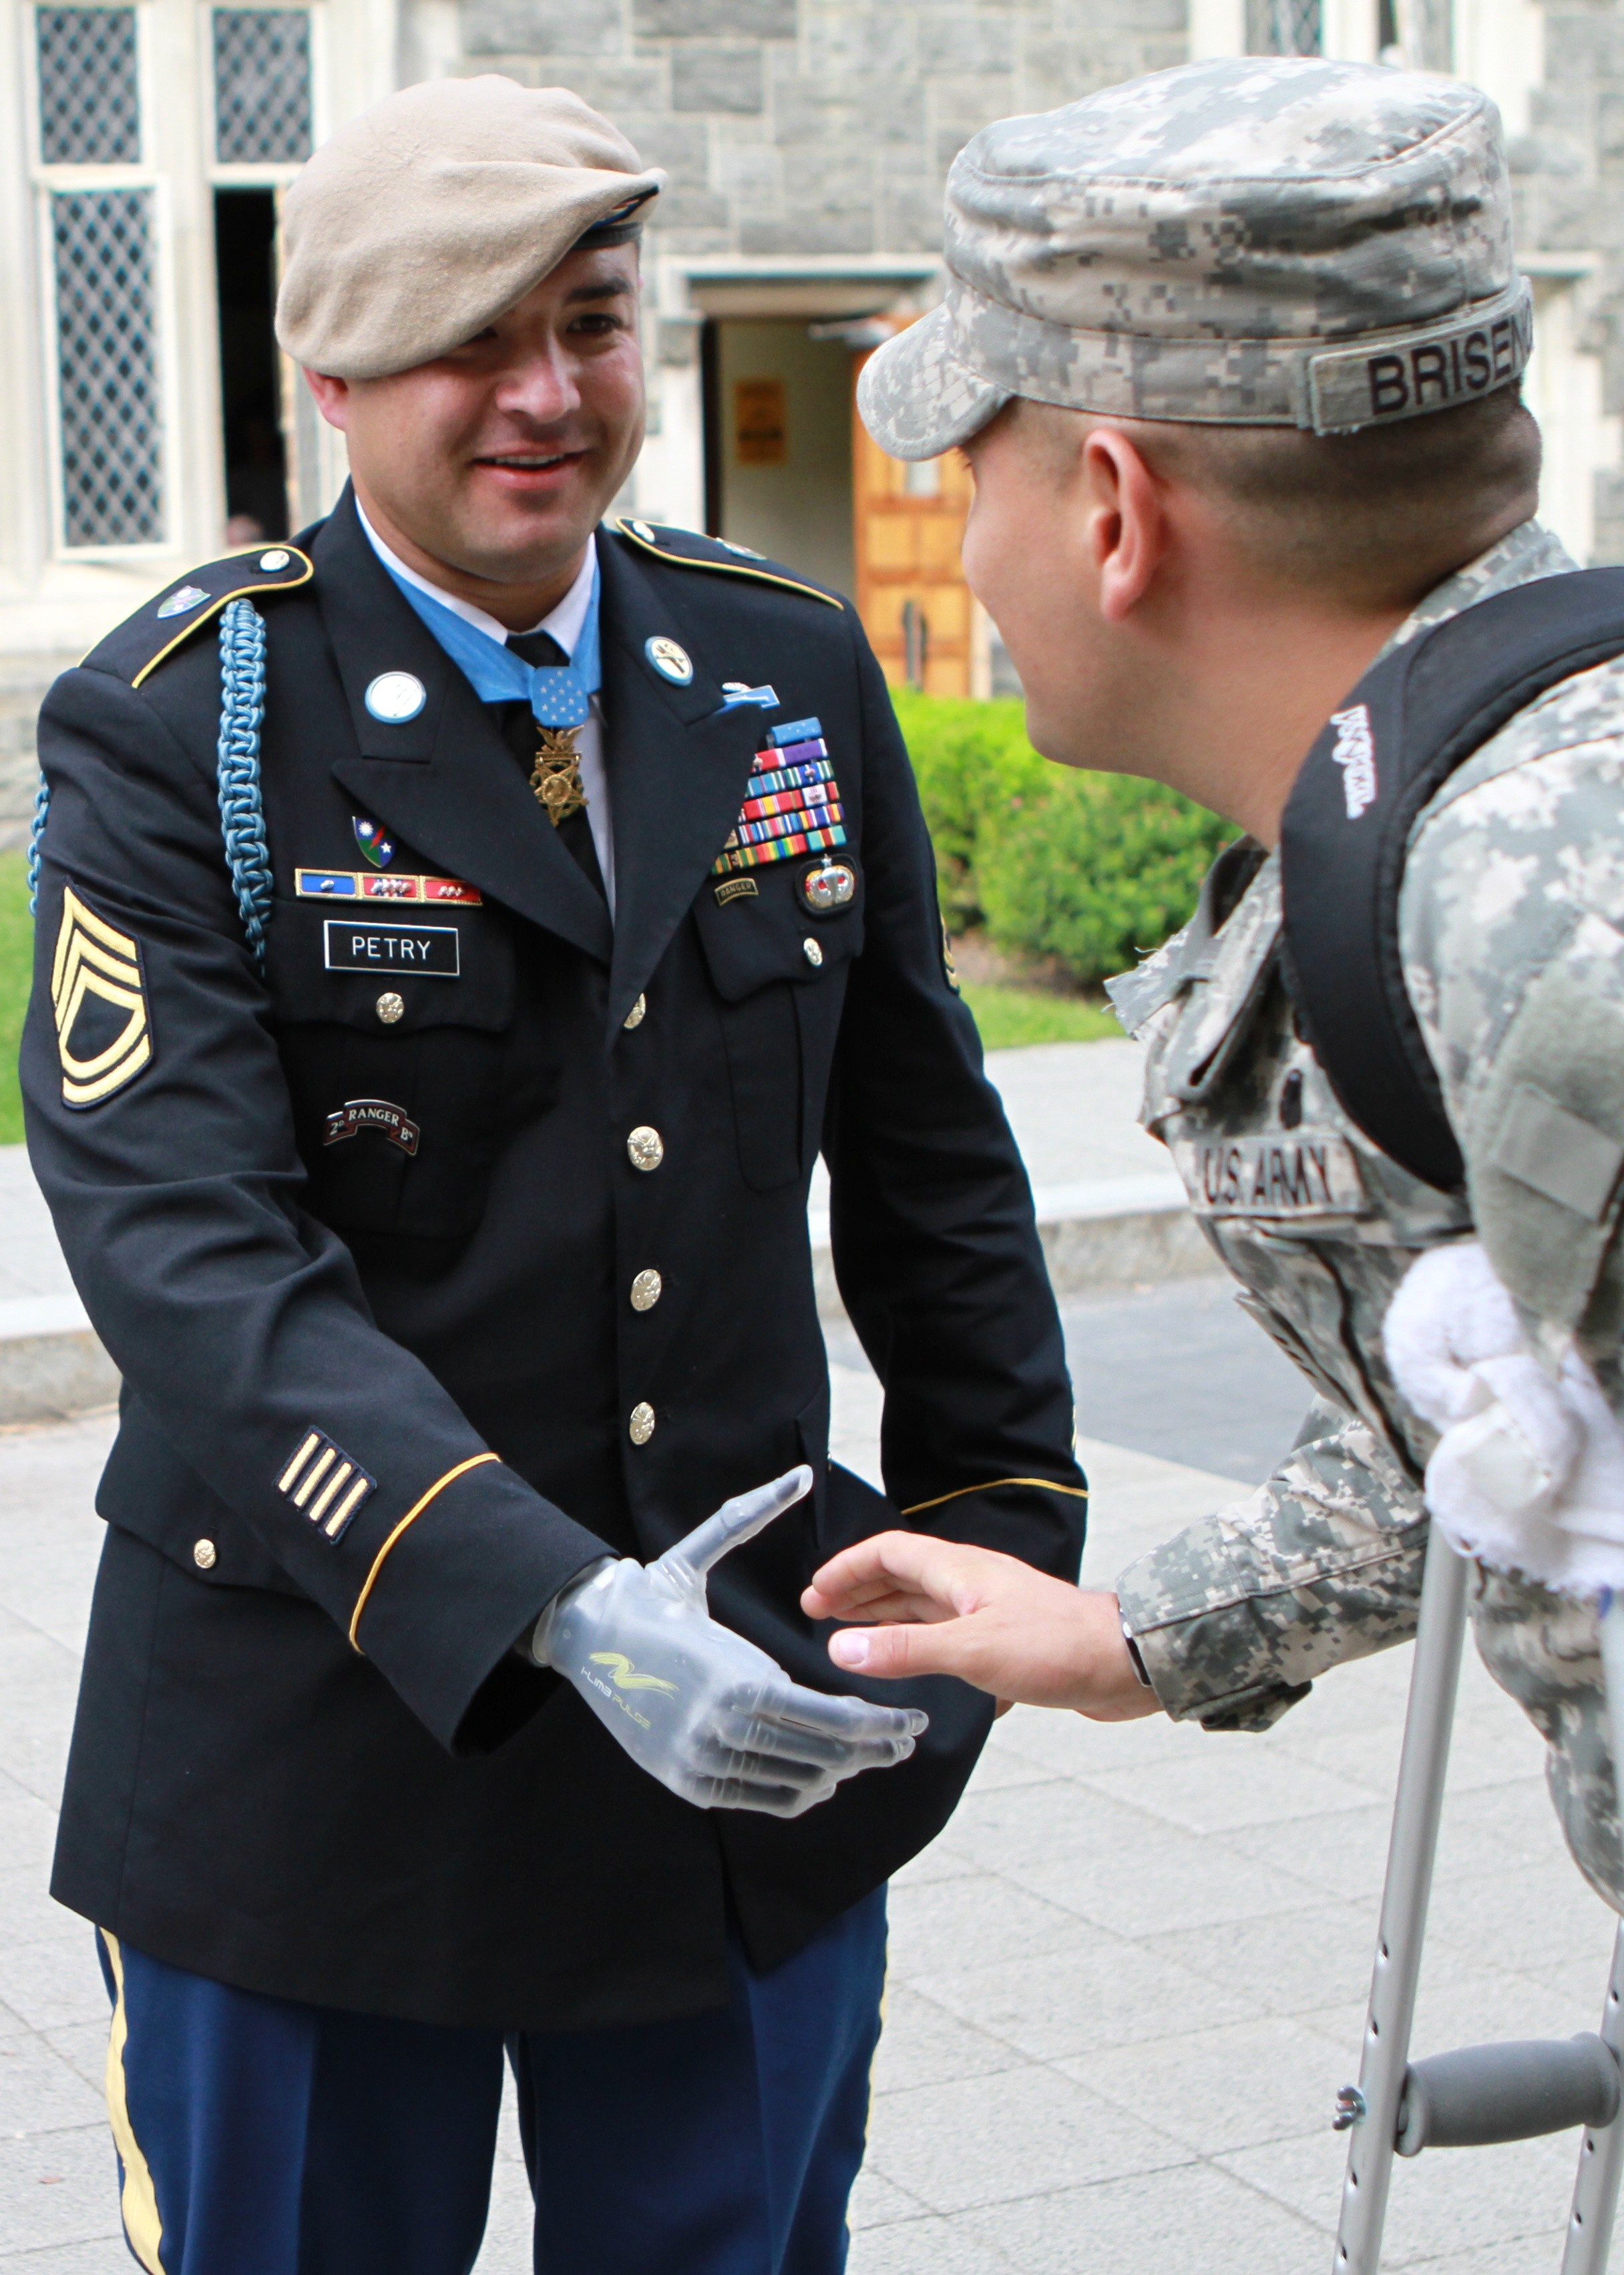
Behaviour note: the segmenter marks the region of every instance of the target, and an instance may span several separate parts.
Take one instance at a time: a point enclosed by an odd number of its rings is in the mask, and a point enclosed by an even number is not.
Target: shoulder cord
[[[257,963],[264,964],[264,926],[272,913],[274,888],[267,845],[260,780],[260,741],[265,708],[265,623],[246,600],[237,600],[225,609],[221,619],[222,706],[217,755],[218,798],[228,865],[246,935]],[[42,771],[35,793],[26,865],[30,915],[36,913],[43,835],[49,807],[49,784]]]
[[[39,777],[34,802],[31,832],[26,861],[26,877],[30,918],[36,915],[39,881],[42,862],[42,843],[48,816],[50,795],[49,784],[42,770]]]
[[[261,786],[260,746],[265,705],[266,631],[263,619],[245,598],[231,601],[221,616],[222,704],[218,747],[218,797],[227,862],[246,937],[256,961],[262,968],[265,956],[264,928],[272,915],[274,886],[267,843]]]

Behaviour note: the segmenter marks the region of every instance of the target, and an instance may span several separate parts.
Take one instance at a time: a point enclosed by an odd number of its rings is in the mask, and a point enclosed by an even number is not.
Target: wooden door
[[[959,453],[910,465],[891,458],[873,442],[853,404],[853,468],[856,594],[859,615],[890,683],[918,684],[932,694],[967,696],[972,692],[972,605],[960,563],[960,545],[971,495],[971,474]],[[854,381],[866,358],[854,356]]]

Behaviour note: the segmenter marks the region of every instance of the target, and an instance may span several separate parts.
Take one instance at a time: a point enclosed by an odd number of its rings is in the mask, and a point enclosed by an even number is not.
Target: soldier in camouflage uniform
[[[1297,1025],[1282,972],[1278,820],[1300,760],[1339,697],[1382,652],[1502,591],[1575,568],[1487,445],[1474,519],[1472,435],[1515,435],[1517,378],[1530,346],[1528,290],[1512,263],[1507,180],[1494,107],[1460,82],[1345,64],[1254,59],[1176,69],[977,136],[948,181],[946,305],[870,360],[858,400],[877,439],[904,458],[966,444],[979,484],[965,560],[1023,669],[1034,740],[1053,757],[1157,775],[1228,812],[1251,832],[1219,859],[1190,925],[1110,991],[1148,1057],[1144,1124],[1168,1145],[1207,1237],[1243,1288],[1239,1301],[1309,1377],[1317,1395],[1298,1442],[1267,1483],[1138,1560],[1108,1595],[1073,1591],[977,1551],[890,1535],[836,1558],[804,1599],[813,1615],[880,1622],[835,1636],[835,1658],[872,1673],[954,1671],[998,1693],[1116,1719],[1159,1707],[1214,1730],[1268,1727],[1327,1669],[1414,1635],[1427,1531],[1421,1478],[1438,1435],[1396,1389],[1382,1347],[1388,1303],[1420,1251],[1476,1236],[1514,1299],[1527,1342],[1552,1372],[1575,1343],[1621,1412],[1620,1195],[1582,1208],[1502,1167],[1496,1146],[1513,1090],[1530,1084],[1624,1159],[1624,662],[1566,679],[1517,714],[1446,782],[1413,829],[1399,909],[1405,976],[1467,1169],[1458,1193],[1424,1183],[1373,1145],[1342,1109]],[[1153,670],[1188,668],[1216,722],[1240,683],[1203,650],[1167,655],[1132,630],[1145,592],[1112,549],[1129,517],[1199,519],[1180,480],[1244,520],[1270,450],[1304,477],[1303,515],[1337,495],[1312,485],[1341,464],[1351,597],[1314,620],[1348,634],[1328,661],[1243,620],[1296,737],[1220,770],[1196,732],[1137,737],[1131,699],[1112,715],[1122,740],[1085,748],[1090,672],[1168,716]],[[1482,1655],[1548,1741],[1552,1793],[1581,1869],[1624,1909],[1595,1614],[1590,1606],[1480,1567],[1471,1607]],[[1095,455],[1093,543],[1043,571],[1087,591],[1087,655],[1071,683],[1010,607],[988,443],[1034,403],[1061,406]],[[1357,467],[1391,500],[1401,462],[1425,488],[1433,450],[1458,455],[1430,570],[1425,516],[1358,525]],[[1292,542],[1289,486],[1274,526]],[[1043,548],[1030,523],[1010,547]],[[1407,550],[1421,581],[1401,589]]]

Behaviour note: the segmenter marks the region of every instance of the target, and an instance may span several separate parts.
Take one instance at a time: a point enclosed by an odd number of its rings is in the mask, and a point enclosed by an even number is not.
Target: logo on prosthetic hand
[[[650,1690],[678,1696],[678,1686],[660,1677],[638,1671],[631,1660],[623,1653],[608,1651],[590,1654],[591,1663],[610,1668],[613,1683],[617,1689],[631,1691]]]

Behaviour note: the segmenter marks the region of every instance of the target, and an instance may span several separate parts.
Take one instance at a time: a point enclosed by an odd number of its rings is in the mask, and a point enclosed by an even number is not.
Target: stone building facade
[[[306,0],[200,7],[195,0],[0,0],[0,412],[11,447],[0,466],[0,842],[16,842],[32,779],[31,714],[49,674],[193,559],[291,531],[325,510],[344,478],[341,450],[269,336],[277,196],[313,143],[394,86],[442,73],[498,71],[530,84],[566,83],[608,113],[671,178],[646,249],[651,435],[623,507],[755,544],[854,592],[890,672],[947,692],[985,692],[1000,683],[998,648],[956,573],[963,476],[953,464],[903,469],[853,431],[851,386],[863,353],[937,295],[941,182],[955,150],[989,117],[1054,105],[1122,78],[1202,56],[1279,49],[1409,62],[1474,79],[1500,102],[1511,140],[1522,258],[1537,281],[1538,346],[1528,388],[1547,437],[1546,512],[1582,559],[1624,560],[1624,0]]]

